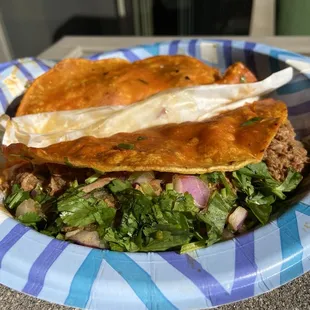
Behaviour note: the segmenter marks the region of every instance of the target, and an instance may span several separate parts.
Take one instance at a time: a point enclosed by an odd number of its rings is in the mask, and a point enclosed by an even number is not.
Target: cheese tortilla
[[[31,160],[34,164],[52,163],[65,164],[76,167],[89,167],[103,172],[114,171],[150,171],[150,170],[188,174],[198,174],[215,171],[233,171],[251,163],[261,162],[266,149],[276,134],[279,128],[287,118],[287,106],[282,102],[271,99],[265,99],[222,114],[202,122],[190,122],[179,124],[171,124],[145,129],[132,133],[119,133],[107,138],[83,137],[73,141],[59,143],[51,145],[45,148],[33,148],[20,144],[12,144],[7,147],[3,147],[4,154],[9,161],[17,158]]]

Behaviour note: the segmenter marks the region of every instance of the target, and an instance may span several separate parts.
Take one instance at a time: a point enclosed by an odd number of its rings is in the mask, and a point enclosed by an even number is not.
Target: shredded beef
[[[295,133],[291,124],[288,120],[286,123],[281,126],[277,134],[267,149],[264,156],[264,160],[267,165],[270,172],[275,179],[280,180],[284,180],[290,167],[297,171],[301,172],[308,161],[307,152],[300,141],[295,140]]]
[[[33,173],[29,172],[21,172],[23,173],[18,173],[16,176],[16,180],[14,181],[18,184],[20,184],[21,188],[26,191],[30,191],[34,189],[37,185],[41,183],[41,182]]]
[[[47,188],[49,192],[50,195],[53,196],[62,192],[66,189],[67,184],[66,180],[65,180],[60,176],[56,175],[52,175],[50,179],[50,181]]]

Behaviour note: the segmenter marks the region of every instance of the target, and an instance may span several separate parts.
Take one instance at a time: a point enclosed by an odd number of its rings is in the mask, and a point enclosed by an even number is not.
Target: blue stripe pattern
[[[3,110],[3,114],[5,112],[8,106],[8,103],[2,89],[0,87],[0,100],[1,106]]]
[[[302,203],[299,203],[290,210],[281,216],[277,221],[280,231],[280,235],[283,261],[281,269],[280,280],[281,284],[284,284],[293,279],[301,275],[303,272],[302,260],[303,250],[299,236],[298,227],[295,210],[305,214],[310,215],[310,208]]]
[[[47,298],[59,292],[60,288],[54,285],[59,281],[67,282],[62,288],[60,301],[69,306],[96,309],[97,304],[106,305],[103,297],[96,305],[96,298],[101,297],[94,293],[96,280],[104,281],[104,268],[115,270],[119,275],[115,281],[109,279],[113,296],[109,296],[109,302],[115,299],[115,310],[124,307],[125,295],[117,290],[121,275],[122,286],[128,288],[125,294],[132,294],[130,299],[140,303],[136,307],[144,306],[149,309],[175,309],[181,302],[174,299],[175,294],[169,293],[170,283],[164,283],[156,278],[156,264],[167,264],[167,270],[173,270],[173,274],[164,277],[180,287],[180,292],[193,292],[187,298],[192,301],[199,298],[211,300],[213,306],[253,296],[262,290],[254,288],[261,287],[266,291],[286,282],[307,271],[309,264],[305,264],[305,253],[309,253],[310,241],[309,233],[299,237],[300,224],[305,222],[305,217],[310,216],[310,207],[302,203],[298,203],[278,219],[272,229],[268,230],[269,235],[250,233],[236,239],[234,247],[230,247],[233,241],[203,250],[197,251],[195,259],[187,254],[182,256],[172,252],[141,256],[93,249],[85,251],[77,251],[75,246],[68,247],[66,243],[51,239],[46,247],[41,245],[34,249],[35,255],[29,255],[22,265],[26,278],[21,281],[20,288],[24,287],[24,292],[41,297],[40,293]],[[229,40],[209,40],[179,40],[106,53],[99,53],[89,58],[121,57],[133,62],[147,56],[161,53],[174,55],[180,53],[198,57],[203,54],[204,61],[224,69],[235,61],[243,60],[260,79],[287,66],[285,59],[298,60],[310,64],[309,58],[286,51],[257,43],[245,42],[233,42]],[[287,102],[289,114],[298,125],[296,132],[299,138],[310,135],[310,125],[305,116],[310,112],[310,83],[307,75],[301,74],[294,70],[295,74],[292,82],[277,90],[277,99]],[[1,77],[0,86],[0,102],[4,110],[13,99],[12,92],[4,82],[13,72],[18,79],[20,86],[52,67],[53,62],[32,58],[28,58],[0,64]],[[0,256],[1,280],[5,283],[12,283],[12,270],[6,270],[10,259],[10,253],[18,253],[17,241],[28,243],[34,247],[39,241],[30,233],[28,228],[10,219],[0,223],[0,231],[3,237],[0,243]],[[236,255],[229,260],[234,268],[224,285],[220,285],[223,278],[222,274],[217,278],[219,268],[212,268],[212,264],[207,263],[208,255],[218,256],[216,250],[220,249]],[[275,268],[278,276],[275,282],[272,272],[263,274],[267,278],[263,279],[261,270],[256,266],[268,266],[276,263],[269,258],[269,253],[256,255],[257,248],[263,250],[262,239],[259,240],[259,246],[255,247],[258,241],[256,235],[276,243],[277,258],[282,257],[282,261],[277,262],[280,266]],[[65,255],[70,258],[79,255],[78,263],[63,277],[64,266],[59,267]],[[213,54],[200,53],[204,42],[215,44],[216,48],[208,47],[207,51]],[[194,290],[187,290],[189,283]],[[135,309],[135,305],[130,305],[129,309]],[[229,294],[225,288],[232,289]],[[173,279],[174,275],[178,275],[177,280]],[[18,268],[14,275],[18,277]],[[148,257],[142,264],[143,257]],[[261,264],[258,260],[265,260]],[[271,233],[274,238],[269,238]],[[155,258],[161,256],[160,260]],[[29,243],[29,238],[33,238]],[[273,247],[268,245],[268,249]]]
[[[232,50],[231,41],[228,41],[228,40],[223,43],[223,50],[226,66],[227,67],[231,65],[232,63]]]
[[[257,72],[255,59],[255,55],[254,51],[253,51],[256,46],[256,43],[250,42],[246,42],[244,48],[245,58],[246,64],[254,74],[256,76],[258,75]]]
[[[196,57],[196,53],[197,47],[196,49],[197,40],[191,40],[189,43],[188,48],[190,57],[191,56]]]
[[[31,269],[29,273],[28,281],[24,287],[23,292],[34,296],[38,296],[44,284],[45,275],[51,266],[58,257],[64,250],[67,247],[68,243],[54,239],[53,239],[43,251],[33,264]]]
[[[296,93],[310,88],[310,80],[308,79],[304,79],[304,80],[293,82],[288,83],[290,84],[285,85],[278,89],[277,90],[277,94],[280,95],[286,95]]]
[[[42,60],[38,59],[36,59],[35,62],[40,66],[42,70],[46,71],[50,69],[51,67],[45,64]]]
[[[141,59],[130,50],[128,49],[122,49],[119,51],[122,51],[124,55],[130,62],[133,62],[139,60]]]
[[[92,287],[95,280],[97,276],[103,258],[104,252],[93,248],[90,252],[75,275],[72,281],[69,294],[65,302],[66,305],[71,306],[82,308],[85,308],[89,300]]]
[[[16,66],[23,74],[26,78],[27,79],[30,81],[33,80],[34,77],[22,63],[18,61],[17,60],[15,64]]]
[[[172,41],[169,46],[169,55],[173,55],[177,54],[179,42],[181,41],[177,40],[174,40],[176,41]]]
[[[107,251],[105,254],[105,259],[113,269],[115,269],[127,282],[131,287],[136,294],[146,306],[148,310],[149,309],[160,309],[171,310],[176,308],[163,294],[158,288],[153,281],[148,273],[146,272],[135,262],[127,255],[124,253],[120,253],[111,251]]]
[[[172,252],[160,253],[159,255],[163,257],[167,262],[173,266],[194,283],[197,287],[206,297],[206,298],[211,300],[213,306],[215,306],[253,296],[254,294],[254,287],[257,271],[257,267],[255,263],[254,252],[254,240],[253,231],[237,239],[236,240],[235,263],[235,278],[232,287],[231,295],[230,295],[217,280],[214,276],[204,269],[197,259],[191,257],[187,255],[179,255]]]
[[[24,226],[24,225],[19,224],[15,224],[17,225],[9,231],[8,232],[0,242],[0,269],[3,258],[6,254],[16,243],[19,239],[23,237],[23,236],[29,229],[29,228]]]
[[[288,107],[288,111],[290,116],[295,116],[305,114],[310,112],[310,100],[305,102],[304,102],[298,105],[290,107]]]

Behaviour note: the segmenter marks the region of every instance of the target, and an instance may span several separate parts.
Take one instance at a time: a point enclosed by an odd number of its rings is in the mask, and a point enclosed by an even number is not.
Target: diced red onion
[[[27,213],[30,212],[38,213],[38,211],[37,207],[38,203],[32,199],[28,199],[26,200],[25,200],[17,207],[16,211],[15,216],[18,217]]]
[[[97,231],[89,231],[81,230],[83,231],[78,230],[75,234],[74,231],[66,234],[65,238],[69,240],[73,241],[81,245],[83,245],[91,247],[102,248],[102,246],[100,240],[99,235]]]
[[[31,190],[30,194],[31,198],[35,198],[36,197],[38,193],[36,189],[32,189],[34,190]]]
[[[155,178],[154,172],[150,171],[148,172],[136,172],[132,174],[129,178],[130,179],[132,183],[136,183],[140,184],[144,183],[148,183]]]
[[[232,229],[236,231],[237,231],[242,227],[243,223],[246,218],[248,214],[247,210],[245,208],[241,207],[237,207],[234,211],[228,218],[228,222]]]
[[[180,193],[185,193],[187,192],[192,195],[193,198],[195,202],[199,208],[205,208],[207,205],[209,198],[210,194],[210,190],[207,184],[199,178],[195,176],[183,175],[174,175],[173,180],[173,182],[174,190]]]

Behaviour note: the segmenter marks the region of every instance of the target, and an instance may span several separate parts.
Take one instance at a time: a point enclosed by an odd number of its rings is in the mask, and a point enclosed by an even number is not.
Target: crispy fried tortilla
[[[229,67],[228,68],[223,76],[217,83],[222,84],[232,84],[245,83],[249,83],[256,82],[257,80],[255,76],[244,64],[240,62],[236,62]]]
[[[49,71],[35,80],[26,93],[17,111],[17,116],[45,112],[78,109],[107,105],[127,105],[139,101],[159,92],[169,88],[182,87],[214,83],[219,77],[218,70],[207,65],[197,59],[187,56],[177,55],[175,56],[157,56],[138,61],[131,64],[124,60],[120,59],[109,59],[97,61],[93,61],[82,59],[67,59],[62,61]]]
[[[45,148],[33,148],[20,144],[12,144],[4,148],[4,153],[9,161],[18,158],[31,160],[34,164],[50,163],[65,164],[76,167],[89,167],[103,172],[112,171],[154,171],[174,172],[186,174],[198,174],[215,171],[233,171],[251,163],[261,162],[266,149],[276,134],[279,128],[287,120],[287,109],[284,103],[270,99],[255,102],[235,110],[223,113],[216,117],[203,122],[191,122],[179,124],[172,124],[150,128],[131,133],[119,133],[107,138],[83,137],[73,141],[54,144]]]
[[[48,111],[67,110],[82,108],[92,104],[95,100],[94,95],[101,96],[106,90],[101,90],[102,83],[106,78],[106,74],[111,71],[129,66],[129,62],[123,59],[117,58],[112,58],[96,61],[92,61],[84,59],[66,59],[60,62],[47,72],[35,80],[27,90],[16,113],[17,116]]]

